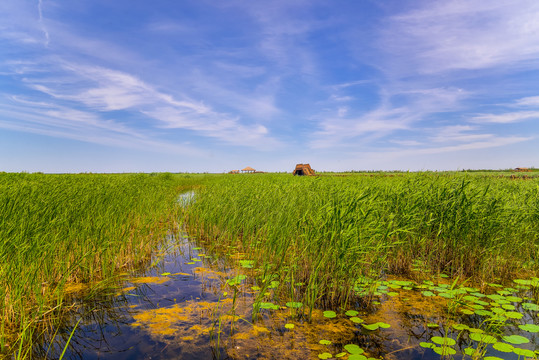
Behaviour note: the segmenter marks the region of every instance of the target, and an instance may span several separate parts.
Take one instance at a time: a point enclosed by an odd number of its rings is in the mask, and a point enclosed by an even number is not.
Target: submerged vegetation
[[[266,351],[270,355],[277,345],[296,357],[366,359],[411,351],[445,357],[461,354],[477,359],[505,352],[536,359],[538,351],[528,345],[539,329],[537,322],[539,287],[539,178],[459,173],[371,173],[336,176],[294,177],[288,174],[222,175],[127,174],[117,175],[82,174],[78,175],[0,174],[0,339],[1,353],[23,358],[31,355],[32,342],[42,341],[40,335],[58,331],[57,323],[73,310],[72,293],[85,301],[105,291],[114,303],[124,302],[133,328],[151,333],[160,343],[172,338],[196,351],[196,344],[211,343],[213,356],[219,358],[224,345],[230,358],[256,356],[249,351]],[[148,271],[175,246],[181,227],[189,233],[188,248],[180,265]],[[186,290],[186,280],[199,278],[205,271],[213,297],[175,299]],[[156,305],[139,307],[127,299],[148,286],[170,292]],[[89,326],[81,309],[64,337],[71,339],[73,326]],[[392,336],[405,339],[397,345],[383,345]],[[179,198],[179,194],[195,187],[197,193]],[[283,341],[297,343],[288,347]]]

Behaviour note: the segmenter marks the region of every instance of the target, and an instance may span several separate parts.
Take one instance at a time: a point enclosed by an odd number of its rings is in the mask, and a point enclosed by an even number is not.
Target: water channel
[[[469,287],[453,287],[449,279],[416,283],[405,279],[389,278],[357,284],[358,292],[368,289],[376,296],[367,307],[364,303],[351,304],[349,309],[315,309],[309,323],[301,306],[293,303],[282,303],[272,295],[278,282],[267,288],[258,319],[253,320],[253,302],[261,290],[254,281],[261,272],[245,261],[241,253],[230,255],[206,253],[204,245],[183,233],[170,235],[148,265],[133,274],[123,274],[104,288],[89,294],[87,290],[74,288],[71,294],[75,315],[44,344],[33,352],[35,357],[58,358],[75,325],[80,321],[73,332],[64,358],[77,359],[315,359],[323,358],[362,359],[410,359],[471,358],[471,349],[484,349],[483,359],[514,359],[537,358],[539,351],[539,311],[535,285],[523,281],[514,284],[514,288],[494,284],[483,291]],[[486,337],[486,332],[497,333],[491,338]]]

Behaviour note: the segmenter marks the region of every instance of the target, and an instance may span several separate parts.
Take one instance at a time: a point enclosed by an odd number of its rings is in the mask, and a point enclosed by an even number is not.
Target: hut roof
[[[254,168],[247,166],[249,167],[247,167],[241,170],[244,171],[255,171],[255,169],[252,169]]]

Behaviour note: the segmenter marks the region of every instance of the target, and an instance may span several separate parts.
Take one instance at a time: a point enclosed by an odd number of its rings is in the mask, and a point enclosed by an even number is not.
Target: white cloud
[[[136,77],[127,73],[102,67],[81,65],[63,62],[62,69],[66,72],[62,80],[52,79],[46,79],[27,76],[25,81],[29,87],[58,99],[81,104],[93,111],[105,112],[123,110],[129,111],[134,114],[144,115],[148,119],[153,119],[153,128],[184,129],[193,131],[199,135],[215,138],[227,143],[241,146],[268,147],[280,146],[280,143],[270,137],[267,127],[255,123],[248,125],[241,123],[240,119],[221,112],[217,112],[201,102],[194,101],[186,97],[178,99],[171,95],[160,91]],[[256,108],[260,112],[275,111],[266,101],[255,98],[247,100],[243,106]],[[61,112],[56,112],[50,116],[58,117]],[[230,92],[228,97],[234,97],[234,93]],[[242,106],[240,98],[236,98],[241,103],[236,106]],[[70,113],[63,109],[61,113]]]
[[[456,88],[424,88],[410,89],[404,85],[396,85],[383,89],[381,101],[378,107],[359,116],[350,115],[351,110],[338,105],[331,116],[324,116],[318,123],[319,129],[314,135],[311,145],[316,148],[329,148],[333,146],[341,146],[346,143],[359,140],[359,138],[368,135],[373,138],[386,137],[399,130],[412,130],[417,123],[426,120],[431,114],[447,111],[453,111],[459,108],[461,100],[469,96],[469,92]],[[397,98],[406,100],[406,105],[396,107],[392,104]]]
[[[520,99],[515,102],[515,105],[520,106],[535,106],[539,107],[539,96],[532,96],[530,97],[525,97]]]
[[[402,66],[401,70],[413,68],[419,73],[433,73],[453,69],[479,69],[508,64],[520,63],[526,61],[537,62],[539,55],[539,2],[532,0],[506,0],[490,1],[472,0],[449,0],[436,2],[425,1],[418,8],[391,18],[385,28],[382,43],[388,52],[396,55]],[[392,65],[398,67],[396,63]]]
[[[512,112],[497,114],[482,114],[475,116],[470,119],[472,122],[479,123],[493,123],[506,124],[519,122],[527,120],[535,119],[539,119],[539,111],[521,111],[519,112]]]

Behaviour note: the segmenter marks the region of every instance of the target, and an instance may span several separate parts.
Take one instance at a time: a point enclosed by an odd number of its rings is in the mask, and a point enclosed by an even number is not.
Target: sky
[[[317,171],[382,170],[421,171],[539,167],[539,1],[535,0],[331,0],[212,1],[204,0],[76,0],[1,0],[0,5],[0,172],[222,172],[249,166],[262,171],[292,171],[297,163],[309,163]]]

